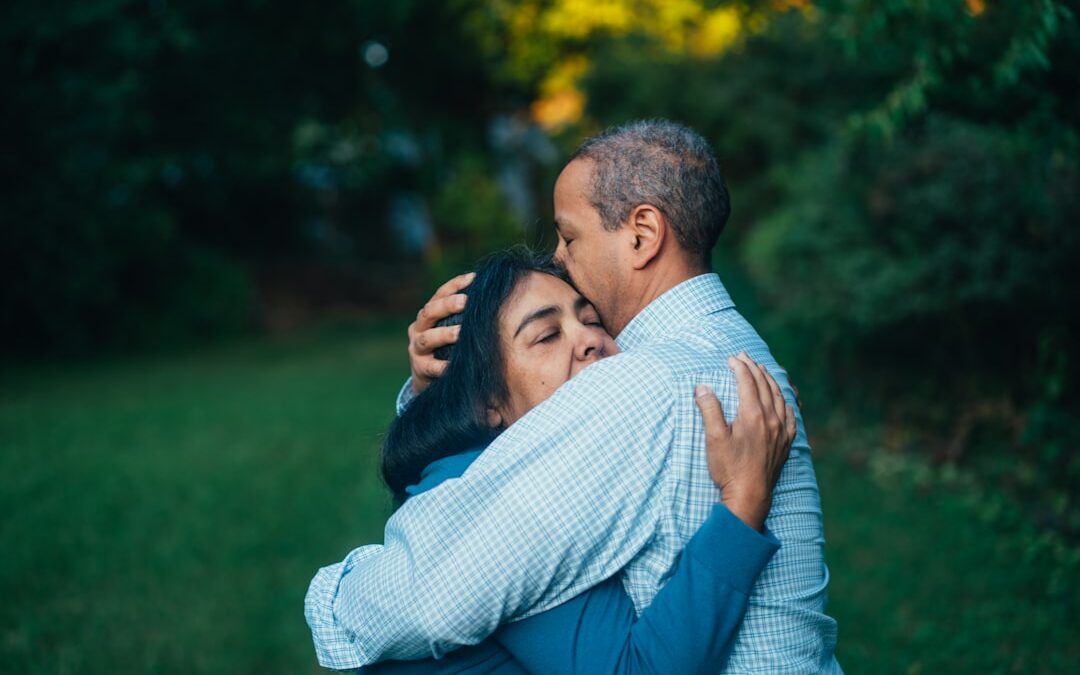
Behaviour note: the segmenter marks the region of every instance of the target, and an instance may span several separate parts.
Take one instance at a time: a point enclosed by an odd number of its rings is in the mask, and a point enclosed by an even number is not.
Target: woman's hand
[[[695,401],[703,415],[707,446],[707,462],[712,479],[722,492],[722,502],[738,517],[751,527],[760,531],[771,506],[772,493],[788,455],[796,430],[794,410],[784,401],[778,385],[765,368],[755,363],[744,352],[728,361],[736,377],[739,408],[737,417],[730,426],[726,422],[720,402],[708,387],[699,384],[695,390]]]

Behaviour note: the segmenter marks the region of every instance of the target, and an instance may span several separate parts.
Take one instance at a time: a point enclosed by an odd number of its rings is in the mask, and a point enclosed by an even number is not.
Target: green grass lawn
[[[4,673],[292,673],[317,671],[301,608],[306,585],[317,566],[338,560],[356,544],[378,541],[389,507],[375,469],[379,434],[392,415],[393,400],[406,368],[402,325],[373,324],[310,333],[296,338],[251,340],[197,352],[70,366],[43,366],[6,372],[0,388],[0,671]],[[868,469],[852,470],[843,451],[819,443],[817,464],[826,511],[832,579],[830,612],[840,620],[840,659],[848,673],[1075,672],[1080,662],[1077,549],[1034,530],[1008,504],[959,480],[927,479],[916,463],[871,462]]]

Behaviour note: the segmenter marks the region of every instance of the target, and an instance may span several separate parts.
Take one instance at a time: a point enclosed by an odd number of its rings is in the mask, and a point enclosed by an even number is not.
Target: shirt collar
[[[448,479],[460,477],[468,467],[483,451],[484,447],[481,447],[441,458],[430,463],[423,469],[420,480],[417,484],[406,486],[405,491],[410,497],[432,489]]]
[[[716,273],[706,273],[687,280],[669,290],[654,300],[635,316],[617,337],[616,342],[621,350],[628,351],[649,343],[705,316],[734,307],[733,302]]]

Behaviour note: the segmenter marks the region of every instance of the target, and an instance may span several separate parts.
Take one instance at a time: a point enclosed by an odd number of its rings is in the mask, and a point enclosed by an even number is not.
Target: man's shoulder
[[[644,362],[655,364],[663,369],[675,380],[681,380],[693,374],[726,369],[726,360],[740,351],[747,351],[745,345],[750,341],[763,342],[736,311],[732,309],[683,326],[659,339],[640,346],[632,352]]]
[[[559,388],[554,398],[573,399],[579,397],[595,400],[598,394],[616,398],[647,395],[656,396],[669,392],[677,376],[664,359],[657,354],[645,349],[621,352],[601,360],[587,367],[576,376]]]

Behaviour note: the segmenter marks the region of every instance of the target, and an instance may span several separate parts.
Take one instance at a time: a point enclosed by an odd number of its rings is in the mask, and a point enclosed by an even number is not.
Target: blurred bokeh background
[[[378,541],[390,504],[375,471],[377,446],[406,370],[405,325],[433,287],[486,252],[515,243],[552,246],[550,190],[565,157],[583,137],[614,123],[658,115],[690,124],[715,144],[733,194],[734,214],[716,250],[716,269],[801,387],[826,511],[832,613],[840,621],[839,659],[849,673],[1054,673],[1080,670],[1080,436],[1076,387],[1080,234],[1080,37],[1078,3],[1047,0],[328,0],[321,3],[93,0],[62,3],[12,0],[0,8],[0,123],[9,132],[0,159],[0,667],[3,673],[288,673],[317,671],[301,605],[310,575],[360,543]]]

